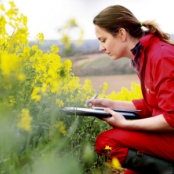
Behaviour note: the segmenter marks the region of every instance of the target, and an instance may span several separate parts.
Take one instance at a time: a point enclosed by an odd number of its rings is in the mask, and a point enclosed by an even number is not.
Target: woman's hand
[[[118,112],[114,112],[114,111],[108,108],[103,109],[105,110],[105,112],[109,113],[113,116],[112,117],[104,118],[101,119],[105,121],[111,126],[114,127],[124,128],[126,125],[127,121],[124,116],[123,116],[119,113]]]
[[[98,98],[96,99],[91,99],[86,102],[88,103],[89,101],[89,105],[87,106],[92,107],[97,107],[112,108],[123,109],[134,110],[136,109],[133,103],[129,101],[112,100],[111,100],[103,98]]]
[[[108,108],[105,108],[105,112],[111,113],[112,117],[107,118],[103,118],[101,119],[107,122],[107,123],[113,127],[117,127],[122,128],[127,130],[142,131],[159,132],[174,132],[174,127],[168,124],[163,115],[162,114],[155,116],[147,118],[141,119],[130,120],[126,120],[124,116],[123,116],[119,113],[112,110]]]
[[[89,106],[92,107],[94,106],[99,107],[104,107],[113,108],[114,104],[114,101],[112,100],[102,98],[99,98],[95,99],[87,100],[91,102],[90,103]]]

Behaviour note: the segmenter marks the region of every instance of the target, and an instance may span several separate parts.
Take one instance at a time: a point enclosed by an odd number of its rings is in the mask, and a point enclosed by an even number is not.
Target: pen
[[[98,96],[98,94],[96,94],[90,99],[96,99]],[[86,106],[90,106],[89,105],[91,101],[90,100],[86,102]]]

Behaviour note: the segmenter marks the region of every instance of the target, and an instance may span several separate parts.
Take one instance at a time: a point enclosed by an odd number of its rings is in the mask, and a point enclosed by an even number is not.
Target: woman
[[[174,157],[174,73],[174,44],[170,39],[169,35],[161,31],[155,22],[151,21],[139,22],[135,16],[127,8],[118,5],[108,7],[102,11],[94,18],[93,22],[95,26],[95,30],[96,36],[100,42],[100,50],[103,51],[115,60],[125,57],[129,58],[133,67],[136,71],[140,79],[143,97],[141,100],[134,100],[131,102],[115,101],[104,99],[94,99],[90,100],[90,107],[95,106],[105,107],[105,111],[113,115],[112,117],[102,119],[113,127],[113,129],[105,131],[98,136],[96,140],[96,144],[95,148],[97,153],[102,155],[106,155],[106,146],[111,148],[111,158],[115,157],[119,160],[123,167],[129,169],[125,173],[130,174],[137,173],[174,173],[173,165]],[[126,120],[120,113],[112,111],[110,108],[135,109],[140,110],[140,119],[132,120]]]

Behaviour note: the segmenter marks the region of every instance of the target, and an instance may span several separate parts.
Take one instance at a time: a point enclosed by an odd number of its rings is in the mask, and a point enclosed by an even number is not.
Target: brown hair
[[[93,20],[93,23],[98,26],[102,28],[103,28],[114,36],[116,35],[120,28],[124,28],[132,37],[137,38],[141,38],[144,34],[145,33],[153,33],[157,36],[163,41],[168,43],[174,45],[174,42],[170,40],[170,35],[161,31],[157,24],[153,21],[145,21],[141,23],[139,21],[133,14],[130,10],[122,6],[118,5],[113,5],[115,6],[110,6],[101,11]],[[147,30],[143,30],[142,27],[143,26],[147,28]]]

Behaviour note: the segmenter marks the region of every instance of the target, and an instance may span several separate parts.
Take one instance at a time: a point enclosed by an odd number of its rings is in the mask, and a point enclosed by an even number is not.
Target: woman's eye
[[[105,41],[106,40],[101,40],[101,43],[104,43]]]

